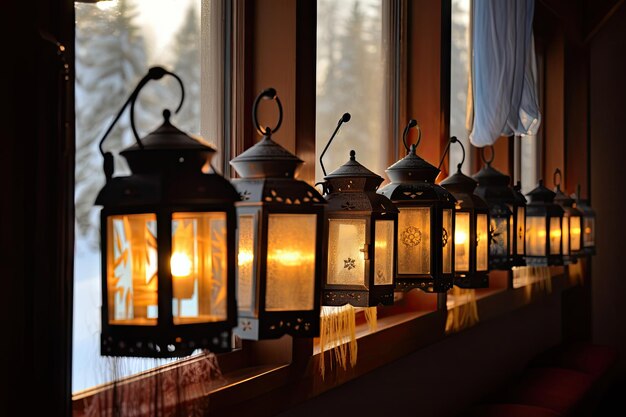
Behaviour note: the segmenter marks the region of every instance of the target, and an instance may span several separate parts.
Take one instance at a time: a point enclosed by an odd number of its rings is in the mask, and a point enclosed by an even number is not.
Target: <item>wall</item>
[[[621,6],[590,41],[590,100],[591,188],[592,204],[597,214],[597,254],[594,258],[592,267],[593,321],[593,337],[596,342],[616,345],[620,349],[622,370],[626,370],[626,304],[624,300],[626,293],[626,281],[623,275],[623,245],[618,242],[626,230],[626,218],[623,213],[626,200],[621,182],[626,174],[626,165],[624,161],[626,150],[626,142],[623,138],[624,124],[626,113],[624,103],[626,96],[626,57],[623,53],[626,49],[626,7]]]

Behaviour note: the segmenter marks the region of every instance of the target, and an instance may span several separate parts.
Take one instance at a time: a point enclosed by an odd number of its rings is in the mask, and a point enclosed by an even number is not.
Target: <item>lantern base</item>
[[[568,256],[563,256],[563,265],[577,264],[578,260],[577,256],[571,255],[566,255]]]
[[[526,261],[524,256],[520,255],[513,255],[510,260],[510,263],[511,267],[517,267],[526,266]]]
[[[215,332],[207,331],[202,332],[202,336],[196,337],[175,336],[169,337],[151,337],[142,335],[142,328],[135,332],[129,327],[120,332],[112,331],[108,334],[101,334],[101,356],[132,357],[163,358],[178,358],[191,355],[197,349],[205,349],[215,353],[223,353],[232,351],[232,334],[230,329]]]
[[[320,315],[319,310],[311,310],[309,311],[267,312],[265,313],[263,318],[245,317],[239,316],[238,325],[234,330],[234,334],[244,340],[253,340],[276,339],[288,334],[293,337],[310,338],[319,336],[319,327]]]
[[[426,278],[398,278],[396,281],[396,291],[408,292],[413,289],[419,289],[427,293],[445,293],[453,287],[453,279],[452,275],[447,275],[440,279]]]
[[[349,304],[355,307],[374,307],[380,304],[385,305],[393,305],[394,301],[394,291],[393,286],[386,285],[382,288],[376,288],[372,290],[323,290],[322,305],[327,306],[341,306]]]
[[[487,273],[479,273],[474,275],[459,275],[455,276],[454,281],[454,285],[460,288],[470,289],[485,288],[489,288],[489,278]]]
[[[539,257],[531,256],[526,256],[526,265],[535,267],[550,266],[563,266],[563,257],[559,255],[550,255],[552,256],[545,257],[537,256]]]

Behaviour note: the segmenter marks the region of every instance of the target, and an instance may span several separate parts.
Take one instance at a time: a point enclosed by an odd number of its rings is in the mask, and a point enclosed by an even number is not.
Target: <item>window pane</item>
[[[430,274],[430,208],[425,208],[399,208],[398,233],[399,237],[398,246],[398,274]]]
[[[200,133],[200,72],[208,69],[201,64],[199,44],[201,40],[200,21],[208,16],[207,2],[196,0],[113,0],[99,3],[75,2],[75,51],[76,177],[75,196],[76,218],[74,280],[73,392],[112,380],[113,376],[106,373],[107,358],[100,357],[100,308],[101,302],[99,232],[99,207],[94,206],[95,196],[104,184],[101,156],[98,151],[98,141],[141,77],[145,75],[151,66],[160,65],[178,74],[183,80],[185,87],[185,102],[180,112],[172,115],[172,121],[180,128],[192,133]],[[162,122],[163,108],[175,109],[180,98],[180,89],[173,78],[166,77],[157,82],[150,82],[142,92],[136,107],[136,124],[141,136],[159,127]],[[130,129],[127,110],[104,143],[104,150],[115,154],[116,176],[129,174],[125,159],[118,157],[118,152],[135,142]],[[116,377],[123,377],[155,366],[155,361],[135,359]],[[148,310],[147,315],[156,317],[156,305]]]
[[[470,46],[470,23],[471,15],[470,0],[452,0],[451,19],[451,38],[450,63],[451,67],[450,88],[450,136],[456,136],[466,149],[469,149],[469,132],[467,123],[468,103],[468,93],[471,61]],[[463,156],[461,146],[451,146],[449,152],[449,172],[454,173]],[[472,152],[468,152],[462,170],[467,175],[471,175],[471,160]]]
[[[365,285],[365,263],[363,250],[366,242],[366,219],[329,219],[329,233],[328,274],[327,281],[329,284],[352,285]]]
[[[267,285],[266,290],[266,310],[270,311],[307,310],[313,310],[314,304],[316,227],[317,215],[313,214],[270,214],[268,221]]]
[[[317,90],[316,117],[316,140],[317,160],[341,117],[347,111],[353,116],[349,124],[343,127],[339,135],[344,135],[344,139],[333,141],[332,152],[325,153],[324,162],[327,172],[332,171],[349,160],[349,151],[355,149],[358,162],[375,172],[384,172],[388,164],[387,114],[385,93],[389,91],[385,84],[389,78],[385,68],[389,54],[383,34],[383,0],[355,0],[349,1],[317,0]],[[324,173],[316,163],[316,180],[321,181]]]
[[[255,215],[240,215],[238,225],[238,259],[237,282],[237,299],[239,311],[245,311],[252,312],[254,304],[255,267],[254,256],[254,252],[256,237]]]
[[[135,214],[133,215],[117,215],[108,217],[107,226],[107,278],[109,313],[109,323],[117,325],[156,325],[158,298],[156,223],[156,214]]]
[[[376,267],[375,285],[389,285],[393,284],[393,264],[394,242],[394,222],[386,220],[384,221],[379,220],[375,222],[376,231],[375,234],[375,269]]]
[[[174,298],[172,302],[174,324],[179,324],[221,321],[226,319],[227,303],[227,260],[226,237],[226,213],[173,213],[172,220],[172,253],[170,263]]]

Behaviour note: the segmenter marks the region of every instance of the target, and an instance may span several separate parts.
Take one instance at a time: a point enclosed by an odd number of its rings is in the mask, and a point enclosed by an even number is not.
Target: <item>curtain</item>
[[[501,136],[522,135],[535,135],[541,122],[537,89],[537,72],[532,27],[534,11],[534,0],[474,0],[472,6],[472,63],[471,68],[472,96],[468,98],[468,106],[473,112],[473,118],[469,119],[470,140],[473,145],[480,147],[491,145]]]

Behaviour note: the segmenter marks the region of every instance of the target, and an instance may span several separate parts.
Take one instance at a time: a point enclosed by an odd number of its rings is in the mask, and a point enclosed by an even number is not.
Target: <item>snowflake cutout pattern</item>
[[[341,206],[342,209],[347,210],[353,210],[356,208],[355,205],[348,201],[345,201]]]
[[[242,331],[247,331],[252,330],[252,325],[250,321],[249,320],[245,320],[241,322]]]
[[[344,260],[344,269],[346,269],[350,270],[356,268],[355,261],[355,259],[353,259],[350,257]]]
[[[241,201],[246,201],[250,199],[250,197],[251,193],[247,190],[243,190],[245,191],[239,192]]]
[[[418,245],[421,243],[422,235],[421,231],[417,228],[413,226],[409,226],[402,232],[401,239],[403,244],[408,247],[413,247]]]

